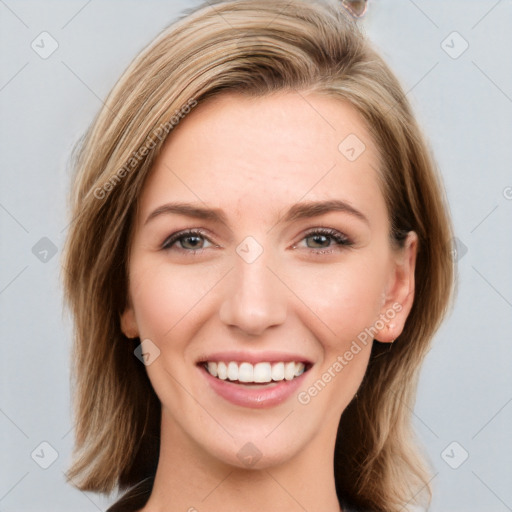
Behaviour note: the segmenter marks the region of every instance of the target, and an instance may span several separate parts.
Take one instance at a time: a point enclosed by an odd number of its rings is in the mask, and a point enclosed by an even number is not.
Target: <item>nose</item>
[[[254,336],[261,335],[266,329],[280,325],[285,321],[287,312],[286,293],[285,287],[267,265],[267,260],[263,253],[256,261],[249,263],[240,258],[236,258],[235,267],[229,274],[228,279],[219,313],[221,321],[226,325],[238,329],[246,334]]]

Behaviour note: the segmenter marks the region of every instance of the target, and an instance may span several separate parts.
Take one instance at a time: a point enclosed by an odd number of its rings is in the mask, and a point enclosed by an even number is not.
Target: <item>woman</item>
[[[75,319],[75,379],[76,451],[69,479],[81,489],[103,492],[131,488],[109,511],[247,510],[395,511],[429,502],[429,475],[413,441],[409,423],[420,365],[448,306],[452,290],[451,225],[440,181],[400,84],[341,8],[303,1],[237,0],[204,5],[167,29],[136,58],[115,87],[78,150],[72,201],[73,219],[65,255],[65,288]]]

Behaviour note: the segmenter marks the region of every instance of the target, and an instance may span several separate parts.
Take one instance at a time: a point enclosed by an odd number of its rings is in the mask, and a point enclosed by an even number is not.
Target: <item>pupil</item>
[[[201,240],[200,237],[196,236],[189,236],[184,239],[185,243],[184,245],[188,245],[192,247],[192,248],[196,248],[200,243]]]
[[[314,242],[314,244],[319,244],[317,245],[325,246],[326,242],[328,242],[329,241],[327,236],[323,235],[314,235],[312,238]]]

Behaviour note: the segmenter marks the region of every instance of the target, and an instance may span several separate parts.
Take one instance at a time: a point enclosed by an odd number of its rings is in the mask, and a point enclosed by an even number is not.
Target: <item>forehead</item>
[[[347,102],[313,93],[295,92],[282,92],[267,96],[251,97],[229,93],[216,97],[197,107],[171,133],[154,165],[143,191],[140,204],[143,215],[160,202],[176,200],[205,203],[212,207],[232,210],[234,214],[261,210],[262,204],[273,205],[277,208],[303,200],[343,199],[362,207],[385,208],[378,180],[379,154],[360,114]]]

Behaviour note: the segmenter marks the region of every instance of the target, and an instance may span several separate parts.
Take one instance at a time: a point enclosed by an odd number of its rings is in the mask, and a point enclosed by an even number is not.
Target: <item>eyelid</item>
[[[347,241],[348,242],[350,241],[350,237],[344,233],[336,229],[327,227],[314,227],[316,228],[311,228],[307,230],[303,237],[306,238],[315,234],[322,234],[331,236],[334,238],[339,238]]]
[[[333,247],[349,248],[355,244],[352,238],[337,229],[324,227],[316,227],[307,230],[302,236],[299,242],[292,247],[297,248],[298,243],[312,236],[318,234],[323,235],[329,238],[334,241],[334,245],[327,248],[306,248],[309,250],[315,252],[323,251],[325,254],[325,251],[331,251]]]
[[[215,245],[210,239],[207,235],[205,230],[201,228],[189,228],[173,233],[166,238],[161,245],[161,250],[171,250],[174,246],[181,238],[185,238],[188,236],[199,236],[203,238],[210,243],[215,246]],[[199,252],[203,250],[203,248],[198,249],[194,250],[190,250],[180,248],[177,249],[186,252]]]

